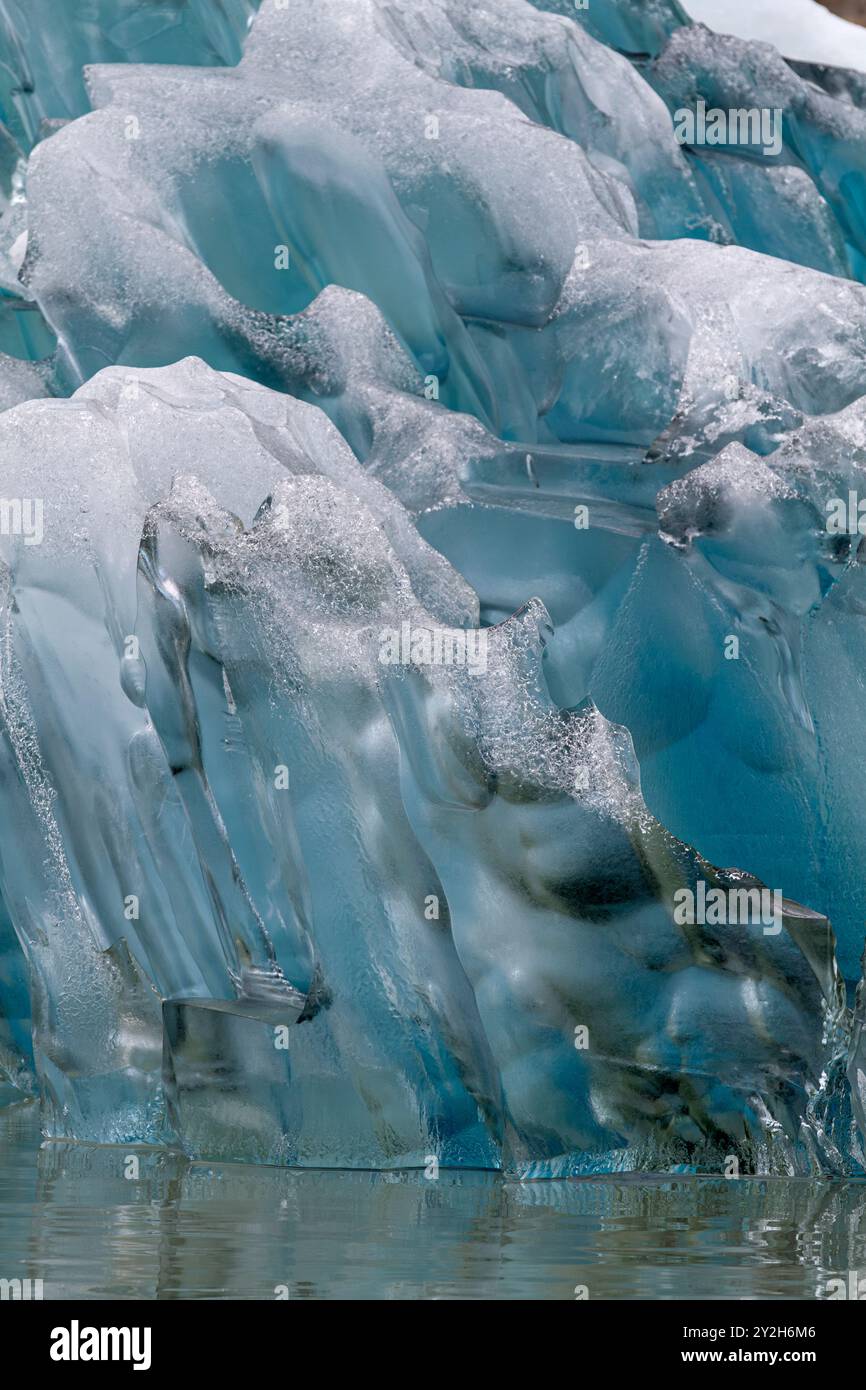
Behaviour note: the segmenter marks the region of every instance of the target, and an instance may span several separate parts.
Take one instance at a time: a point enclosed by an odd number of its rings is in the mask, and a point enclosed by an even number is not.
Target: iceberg
[[[71,1142],[160,1145],[196,1158],[308,1167],[498,1169],[524,1179],[629,1171],[858,1175],[866,1171],[862,866],[866,821],[857,775],[866,677],[866,302],[862,189],[866,131],[854,73],[812,75],[765,44],[711,33],[674,0],[528,4],[526,0],[334,0],[142,6],[103,0],[94,24],[65,16],[60,65],[46,5],[1,4],[0,215],[0,1104],[37,1097],[45,1135]],[[757,148],[746,120],[705,141],[706,112],[767,111],[779,142]]]

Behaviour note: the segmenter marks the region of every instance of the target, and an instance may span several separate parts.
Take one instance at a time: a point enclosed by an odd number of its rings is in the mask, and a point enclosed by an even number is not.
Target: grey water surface
[[[830,1280],[866,1278],[866,1183],[853,1181],[642,1177],[511,1183],[494,1174],[441,1171],[436,1181],[418,1172],[299,1171],[246,1165],[192,1163],[165,1151],[41,1143],[36,1108],[26,1104],[0,1112],[0,1279],[42,1279],[44,1299],[369,1299],[596,1300],[765,1299],[816,1300],[839,1290]]]

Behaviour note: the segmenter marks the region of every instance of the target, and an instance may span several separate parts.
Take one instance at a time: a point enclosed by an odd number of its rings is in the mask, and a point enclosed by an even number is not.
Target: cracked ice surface
[[[866,1108],[862,999],[864,806],[856,758],[863,736],[866,621],[859,506],[866,468],[866,116],[856,73],[806,72],[771,50],[691,24],[677,0],[470,4],[468,0],[297,0],[186,6],[103,1],[87,26],[66,15],[61,64],[45,5],[4,0],[0,233],[0,934],[0,1102],[38,1091],[46,1133],[99,1142],[159,1141],[198,1156],[326,1166],[497,1165],[526,1176],[680,1166],[719,1171],[732,1154],[750,1171],[861,1172]],[[675,114],[702,97],[708,105],[781,111],[782,149],[677,143]]]

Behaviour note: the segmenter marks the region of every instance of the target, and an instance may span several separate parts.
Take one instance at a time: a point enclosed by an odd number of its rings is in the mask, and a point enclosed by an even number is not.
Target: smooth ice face
[[[644,807],[630,739],[590,705],[568,715],[550,700],[542,661],[551,621],[537,600],[495,628],[478,628],[474,592],[421,537],[395,495],[361,468],[326,417],[314,407],[187,359],[173,368],[105,370],[68,402],[29,403],[2,416],[4,483],[33,491],[36,463],[48,498],[40,544],[7,537],[3,729],[7,763],[17,788],[15,830],[0,854],[4,893],[40,988],[35,1054],[52,1130],[93,1138],[159,1137],[163,1123],[191,1153],[322,1165],[495,1164],[536,1175],[670,1162],[717,1163],[732,1148],[751,1166],[801,1170],[833,1153],[815,1113],[843,1023],[832,933],[825,919],[773,894],[746,874],[716,870],[665,832]],[[774,498],[781,486],[747,480],[738,458],[711,477]],[[104,1023],[92,1004],[101,977]],[[124,526],[108,522],[120,496]],[[100,711],[80,729],[80,710]]]
[[[9,428],[5,491],[13,484],[35,498],[37,473],[49,505],[37,498],[38,533],[5,538],[8,640],[4,657],[8,758],[27,810],[10,836],[6,863],[13,877],[15,833],[47,848],[27,851],[34,869],[50,850],[53,872],[66,884],[65,915],[55,916],[53,873],[38,883],[44,904],[35,918],[36,891],[29,887],[22,930],[37,962],[51,976],[44,988],[57,1009],[83,1010],[89,993],[78,961],[76,986],[64,981],[67,953],[131,951],[160,994],[251,994],[291,1005],[311,988],[315,967],[305,928],[303,899],[279,906],[268,870],[259,869],[261,902],[241,876],[222,818],[213,819],[213,792],[200,770],[205,748],[188,707],[192,696],[177,665],[176,635],[147,662],[136,626],[138,551],[150,507],[166,494],[182,465],[193,466],[218,500],[235,508],[233,526],[249,522],[286,473],[323,474],[358,490],[350,505],[370,508],[384,540],[406,553],[407,571],[441,622],[472,622],[478,605],[469,587],[420,539],[394,496],[363,472],[331,424],[316,409],[240,380],[224,379],[192,360],[174,369],[130,376],[108,370],[73,402],[32,403],[3,418]],[[226,816],[248,848],[252,833],[239,784],[243,760],[240,750],[222,769],[235,806]],[[61,1021],[40,1040],[53,1057],[72,1048]],[[190,862],[188,825],[200,819],[207,862]],[[144,886],[157,858],[161,883],[148,908]],[[82,447],[78,465],[69,465],[69,430],[78,432]],[[100,709],[79,742],[74,732],[83,711]],[[45,936],[59,933],[63,949],[42,954]],[[34,743],[32,725],[43,710],[50,721]],[[41,614],[31,626],[24,616],[32,597]],[[10,901],[28,888],[10,879],[6,890]],[[112,527],[108,513],[119,503],[124,526]],[[279,964],[283,939],[292,980]],[[226,763],[219,737],[212,753]],[[218,696],[224,712],[228,698],[220,682]],[[87,1028],[99,1035],[91,1013]],[[223,470],[227,450],[234,466]]]
[[[538,9],[551,11],[578,21],[604,43],[629,54],[638,55],[657,52],[675,29],[689,21],[686,12],[679,0],[599,0],[594,4],[564,0],[538,0]]]
[[[89,109],[84,79],[84,66],[96,62],[135,62],[204,65],[233,65],[241,56],[241,45],[249,21],[257,7],[257,0],[220,0],[216,6],[205,0],[166,0],[155,6],[141,6],[137,0],[97,0],[85,6],[58,6],[50,0],[4,0],[0,17],[0,55],[2,59],[0,98],[3,122],[9,134],[25,152],[42,137],[45,127],[82,115]]]
[[[866,316],[862,181],[866,100],[858,74],[820,70],[693,24],[677,0],[490,0],[272,0],[143,7],[101,0],[85,24],[70,11],[55,44],[44,4],[5,0],[0,141],[0,838],[0,1101],[39,1092],[47,1133],[102,1142],[174,1142],[193,1155],[322,1166],[500,1166],[527,1177],[641,1167],[851,1172],[863,1169],[862,803],[851,751],[863,742]],[[706,140],[705,110],[718,107],[727,123]]]
[[[457,946],[465,960],[502,1078],[505,1106],[514,1125],[510,1162],[528,1175],[677,1162],[686,1156],[711,1166],[731,1143],[772,1166],[799,1162],[794,1136],[813,1146],[801,1124],[805,1094],[789,1106],[790,1089],[813,1093],[808,1076],[827,1040],[821,1024],[835,1013],[836,985],[827,923],[780,899],[778,922],[751,933],[691,909],[708,892],[720,901],[758,886],[747,876],[717,872],[668,835],[647,812],[640,795],[630,740],[590,706],[566,717],[547,697],[541,666],[548,617],[537,602],[488,634],[485,677],[453,679],[414,666],[399,676],[390,694],[406,764],[404,797],[420,838],[442,870]],[[769,1081],[770,1048],[746,1023],[752,1001],[773,1032],[800,1039],[793,1071]],[[784,999],[770,981],[777,970],[802,987]]]

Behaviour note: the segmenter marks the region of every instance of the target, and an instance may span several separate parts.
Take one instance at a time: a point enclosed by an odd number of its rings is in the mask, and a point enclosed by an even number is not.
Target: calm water
[[[866,1184],[801,1180],[615,1179],[513,1184],[489,1174],[442,1173],[436,1182],[417,1174],[299,1172],[234,1165],[195,1164],[152,1150],[128,1150],[139,1158],[139,1179],[123,1177],[126,1151],[41,1143],[33,1107],[0,1111],[0,1278],[43,1278],[45,1298],[274,1298],[277,1286],[287,1286],[289,1298],[482,1299],[573,1299],[576,1284],[587,1286],[590,1298],[642,1299],[713,1298],[813,1299],[825,1295],[825,1280],[866,1268]]]

